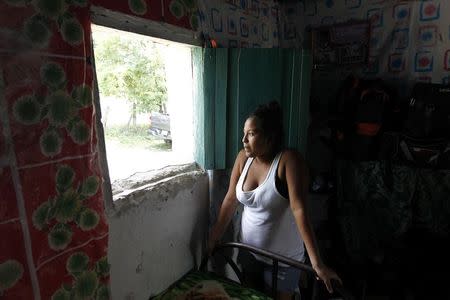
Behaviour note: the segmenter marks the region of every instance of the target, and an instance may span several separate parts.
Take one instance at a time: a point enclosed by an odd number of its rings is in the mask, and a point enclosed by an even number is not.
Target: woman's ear
[[[265,142],[268,148],[272,151],[275,147],[274,142],[275,140],[273,136],[270,135],[265,137]]]

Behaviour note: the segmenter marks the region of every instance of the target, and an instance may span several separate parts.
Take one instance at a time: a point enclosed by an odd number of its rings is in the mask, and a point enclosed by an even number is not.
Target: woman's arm
[[[299,153],[295,151],[290,150],[283,152],[282,163],[287,184],[291,210],[295,218],[298,229],[301,235],[313,267],[320,279],[323,280],[329,292],[332,292],[330,280],[335,279],[341,281],[335,272],[324,265],[321,258],[313,230],[308,215],[306,205],[306,199],[308,191],[309,182],[308,173],[305,162]]]
[[[235,189],[240,176],[243,165],[246,159],[244,151],[240,151],[235,161],[230,178],[229,187],[221,206],[218,217],[210,233],[208,243],[208,251],[210,254],[215,245],[220,239],[223,235],[230,222],[235,211],[239,203],[236,197]]]

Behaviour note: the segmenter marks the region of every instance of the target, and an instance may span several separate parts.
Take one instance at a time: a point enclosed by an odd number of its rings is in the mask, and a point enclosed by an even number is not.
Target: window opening
[[[191,48],[186,45],[92,24],[92,31],[97,79],[99,88],[100,104],[110,179],[114,187],[114,182],[127,178],[136,173],[151,171],[167,166],[193,162],[192,81],[192,71]]]

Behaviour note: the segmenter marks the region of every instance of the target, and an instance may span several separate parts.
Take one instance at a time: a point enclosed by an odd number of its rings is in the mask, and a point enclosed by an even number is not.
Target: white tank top
[[[297,228],[294,217],[290,208],[289,200],[282,196],[278,191],[276,187],[276,179],[278,166],[282,153],[280,152],[275,156],[264,182],[252,191],[243,191],[243,184],[254,158],[248,158],[236,186],[236,194],[237,198],[244,206],[241,223],[240,239],[243,243],[274,252],[299,261],[304,261],[305,257],[305,251],[303,241]],[[255,255],[256,258],[265,262],[271,263],[271,261]]]

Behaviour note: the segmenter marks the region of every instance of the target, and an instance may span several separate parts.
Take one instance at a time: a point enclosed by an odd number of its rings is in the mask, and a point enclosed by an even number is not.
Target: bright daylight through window
[[[92,32],[94,43],[95,64],[99,89],[102,123],[104,128],[107,160],[111,182],[127,178],[133,174],[162,168],[166,166],[193,162],[192,94],[192,76],[191,49],[187,46],[145,36],[100,26],[92,25]]]

